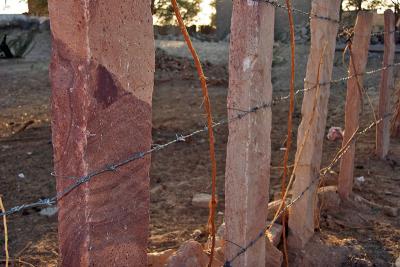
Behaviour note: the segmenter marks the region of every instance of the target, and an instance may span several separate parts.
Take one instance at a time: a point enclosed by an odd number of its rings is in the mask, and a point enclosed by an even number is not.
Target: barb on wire
[[[377,121],[371,122],[366,128],[361,131],[356,131],[353,136],[353,137],[345,146],[341,148],[337,154],[328,166],[320,170],[320,175],[315,179],[295,198],[276,214],[274,217],[279,218],[291,207],[298,201],[319,181],[327,175],[327,174],[336,164],[343,156],[346,152],[349,147],[350,147],[351,143],[355,141],[363,135],[364,135],[375,126],[380,123],[386,118],[393,114],[387,114]],[[266,231],[270,230],[274,222],[271,222],[262,229],[256,237],[252,240],[245,246],[243,247],[239,245],[241,248],[234,257],[224,263],[224,267],[232,267],[232,263],[240,256],[245,253],[264,236]]]
[[[323,86],[344,82],[348,80],[357,76],[370,75],[377,73],[392,67],[400,66],[400,62],[395,63],[381,68],[376,69],[359,74],[355,75],[351,75],[332,80],[328,82],[321,83],[318,85]],[[317,88],[317,84],[313,86],[296,90],[295,95],[299,95],[298,94],[307,92]],[[286,95],[278,98],[275,100],[277,101],[289,99],[290,95]]]
[[[371,37],[376,36],[380,36],[385,34],[400,33],[400,30],[395,30],[388,32],[384,30],[382,31],[372,32],[371,35]]]
[[[51,198],[41,199],[32,203],[16,206],[4,212],[0,212],[0,216],[14,214],[30,208],[39,207],[52,206],[82,184],[89,182],[92,178],[106,172],[113,172],[120,167],[132,162],[143,158],[148,155],[165,149],[171,145],[182,142],[200,134],[208,131],[208,127],[207,126],[185,135],[176,135],[176,138],[164,144],[154,144],[151,149],[143,152],[138,152],[133,154],[123,161],[111,164],[108,165],[99,170],[94,171],[82,177],[73,177],[68,176],[69,179],[74,179],[77,181],[74,183],[64,191]],[[221,126],[234,121],[239,120],[248,115],[262,109],[268,108],[281,102],[289,99],[290,95],[275,98],[271,103],[264,103],[249,110],[241,112],[233,118],[220,120],[212,125],[213,128]],[[366,72],[360,75],[371,75],[387,69],[391,67],[400,66],[400,62]],[[325,85],[337,83],[347,80],[355,76],[347,76],[334,80],[329,81],[331,82],[322,83],[319,85]],[[295,92],[296,96],[316,88],[317,86],[307,88],[299,89]],[[56,175],[54,172],[52,175]]]
[[[290,10],[295,13],[305,16],[307,16],[309,19],[314,18],[330,21],[336,23],[340,23],[340,21],[336,19],[331,18],[315,14],[297,8],[291,7],[290,8],[285,4],[272,0],[255,0],[259,2],[263,2],[271,5],[277,8],[283,9],[287,11]],[[384,30],[380,31],[372,32],[371,37],[376,36],[380,36],[385,34],[400,33],[400,30],[395,30],[388,32]],[[338,37],[347,37],[349,28],[344,28],[339,34],[338,32]]]
[[[311,18],[315,18],[323,20],[330,21],[335,23],[339,23],[340,22],[339,20],[323,16],[304,11],[300,9],[294,8],[295,7],[288,8],[285,4],[281,4],[276,1],[270,0],[258,0],[256,1],[264,2],[273,6],[277,8],[279,8],[287,10],[291,10],[292,12],[300,14],[306,16],[311,19]]]

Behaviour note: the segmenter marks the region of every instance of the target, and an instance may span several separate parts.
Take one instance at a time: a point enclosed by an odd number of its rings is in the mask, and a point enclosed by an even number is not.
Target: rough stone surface
[[[272,226],[266,233],[269,239],[270,243],[276,247],[277,247],[281,240],[283,229],[282,225],[275,223]],[[269,223],[270,222],[267,222],[267,226]]]
[[[212,266],[219,267],[223,266],[225,262],[224,249],[224,247],[216,247],[215,251],[214,258]]]
[[[267,240],[266,245],[266,255],[265,262],[266,262],[264,266],[269,267],[281,267],[283,262],[283,255],[281,251],[274,246],[269,242]]]
[[[349,76],[353,76],[358,75],[348,80],[347,87],[347,92],[345,112],[345,131],[342,146],[345,146],[359,127],[359,115],[361,108],[361,104],[363,81],[363,75],[359,75],[366,71],[365,70],[368,58],[368,49],[369,49],[373,13],[364,11],[358,13],[357,19],[354,31],[354,35],[352,49],[353,60],[350,61],[349,70]],[[341,160],[339,177],[338,180],[338,188],[339,194],[342,199],[348,199],[352,191],[354,171],[355,142],[352,142]]]
[[[192,199],[192,205],[196,207],[204,208],[208,208],[211,199],[211,195],[209,194],[199,193],[201,194],[195,194]]]
[[[395,263],[395,267],[400,267],[400,256],[399,256],[396,261]]]
[[[201,244],[195,241],[191,240],[182,244],[178,251],[168,259],[166,266],[169,267],[203,267],[207,266],[209,259],[207,255],[203,250]]]
[[[391,136],[396,138],[400,138],[400,91],[398,88],[397,93],[397,97],[396,95],[397,101],[395,114],[393,118],[391,130]]]
[[[395,86],[394,75],[394,67],[390,67],[382,71],[382,74],[380,86],[380,94],[378,110],[378,119],[383,118],[382,122],[376,126],[376,155],[382,159],[385,159],[389,151],[390,141],[390,116],[387,115],[391,112],[390,95],[393,91]],[[385,11],[384,17],[385,23],[384,46],[385,46],[383,62],[383,67],[391,66],[394,62],[395,52],[396,47],[395,42],[395,15],[391,9]]]
[[[267,210],[268,198],[270,174],[270,158],[271,142],[270,138],[271,126],[271,109],[268,107],[229,123],[229,134],[227,150],[225,189],[225,209],[226,239],[244,247],[257,237],[260,231],[265,225],[267,218]],[[230,55],[230,83],[228,95],[228,117],[231,118],[238,115],[241,110],[250,110],[254,107],[271,103],[272,97],[271,71],[273,43],[274,10],[272,6],[254,1],[234,0],[233,9]],[[248,252],[243,254],[235,260],[235,266],[265,266],[265,238],[261,238]],[[228,260],[234,257],[238,250],[237,246],[227,242],[225,255]]]
[[[318,235],[314,235],[309,241],[305,247],[301,249],[289,249],[289,266],[303,267],[318,266],[332,267],[341,266],[346,263],[348,256],[351,252],[348,247],[332,246],[326,244],[320,239]]]
[[[172,249],[168,249],[168,250],[160,252],[149,253],[147,254],[148,262],[148,267],[163,267],[166,265],[167,261],[169,258],[175,251]]]
[[[318,193],[319,207],[323,210],[335,210],[339,208],[341,201],[340,196],[339,198],[338,190],[337,186],[327,186],[318,189]]]
[[[388,216],[393,217],[397,217],[399,213],[399,209],[395,207],[385,206],[383,208],[384,213]]]
[[[316,179],[318,179],[321,162],[323,141],[324,139],[330,91],[330,85],[328,84],[319,86],[319,90],[314,89],[305,93],[302,106],[302,120],[298,131],[296,161],[298,161],[298,166],[295,172],[296,179],[293,186],[293,199],[298,196]],[[305,81],[305,88],[314,87],[318,81],[318,71],[322,55],[322,65],[320,68],[319,83],[325,84],[331,80],[336,42],[336,37],[338,30],[338,24],[313,17],[310,24],[311,30],[311,45]],[[290,247],[300,248],[304,246],[314,233],[314,228],[315,196],[316,188],[315,184],[305,193],[303,197],[292,206],[289,211],[289,233],[288,240]],[[340,0],[313,0],[311,13],[335,19],[339,19]],[[315,102],[315,112],[313,112]]]
[[[154,43],[150,2],[136,0],[130,1],[119,1],[112,5],[107,1],[49,0],[49,7],[51,22],[53,51],[51,67],[52,99],[52,125],[55,171],[57,175],[57,192],[61,193],[76,181],[68,177],[79,177],[104,167],[108,164],[118,162],[137,152],[148,150],[151,144],[151,104],[154,70]],[[113,172],[105,173],[92,178],[90,182],[83,184],[63,198],[58,204],[60,266],[147,266],[147,246],[149,215],[149,178],[150,156],[128,164]]]

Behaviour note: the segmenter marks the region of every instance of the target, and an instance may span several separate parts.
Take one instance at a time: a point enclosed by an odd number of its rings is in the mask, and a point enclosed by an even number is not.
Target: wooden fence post
[[[345,132],[343,140],[343,147],[347,144],[359,127],[359,116],[363,94],[363,77],[368,59],[368,54],[373,18],[373,12],[361,11],[358,14],[354,31],[353,44],[351,50],[352,57],[350,61],[348,73],[352,78],[348,80],[347,87],[347,92],[345,112]],[[347,199],[352,191],[353,183],[354,162],[355,152],[355,143],[353,140],[346,152],[341,159],[340,170],[338,181],[338,190],[339,194],[342,199]]]
[[[389,102],[390,94],[394,88],[394,83],[393,68],[395,53],[395,18],[394,14],[392,10],[386,10],[384,14],[385,25],[384,48],[384,54],[383,67],[387,67],[387,69],[383,70],[382,73],[380,88],[380,94],[378,112],[378,119],[383,118],[382,122],[377,125],[376,132],[376,153],[382,160],[386,157],[389,151],[390,141],[390,117],[387,115],[390,111],[390,100]]]
[[[336,37],[338,30],[338,24],[335,20],[339,20],[340,0],[313,0],[311,13],[320,16],[328,17],[333,20],[326,20],[313,16],[311,18],[311,45],[306,74],[305,83],[305,88],[316,87],[318,80],[321,85],[318,91],[315,89],[305,92],[302,107],[302,120],[298,130],[296,159],[298,166],[295,172],[296,179],[293,186],[293,196],[296,197],[306,190],[319,176],[322,153],[322,147],[324,138],[328,107],[328,103],[330,92],[330,86],[329,81],[331,80],[336,42]],[[289,229],[290,229],[288,241],[290,247],[295,248],[302,248],[314,234],[314,214],[316,185],[314,184],[311,189],[307,191],[301,199],[295,203],[289,211]],[[319,77],[318,76],[318,70],[322,59]],[[315,112],[313,112],[315,103]]]
[[[226,239],[244,247],[257,237],[267,223],[267,213],[270,173],[270,157],[271,143],[270,139],[271,125],[271,108],[267,107],[229,123],[229,138],[227,148],[226,177],[225,186],[225,203]],[[242,110],[250,110],[254,107],[272,103],[272,95],[271,72],[274,35],[274,17],[275,11],[273,5],[251,0],[235,0],[233,6],[233,14],[231,28],[230,64],[230,82],[228,100],[228,118],[232,118],[240,114]],[[265,266],[266,248],[266,240],[264,236],[259,240],[247,251],[234,261],[235,266]],[[241,249],[227,241],[225,257],[229,260]]]
[[[149,149],[151,144],[151,105],[154,71],[154,43],[150,1],[135,0],[127,1],[117,0],[111,4],[108,0],[89,1],[63,0],[49,0],[53,46],[51,69],[52,97],[52,124],[55,170],[57,178],[57,192],[61,193],[77,180],[73,177],[83,176],[99,169],[126,159],[129,155]],[[150,156],[123,166],[114,171],[98,175],[74,190],[58,202],[60,266],[147,266],[147,247],[149,216],[149,178]]]

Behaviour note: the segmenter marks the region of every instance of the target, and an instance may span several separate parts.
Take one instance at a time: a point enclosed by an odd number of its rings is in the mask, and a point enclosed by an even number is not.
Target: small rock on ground
[[[266,233],[271,243],[276,247],[280,242],[282,234],[283,229],[282,225],[274,223],[270,229]],[[267,226],[269,223],[270,222],[267,222]]]
[[[207,266],[208,261],[209,259],[207,255],[203,250],[203,248],[201,244],[193,240],[191,240],[182,244],[178,251],[169,258],[166,265],[168,267],[178,267],[182,266],[187,267],[194,267]]]
[[[168,259],[175,251],[172,249],[168,249],[168,250],[160,252],[148,253],[148,267],[164,267]]]
[[[199,194],[195,194],[192,199],[192,205],[196,207],[203,208],[208,208],[211,199],[211,195],[210,194],[200,193]]]

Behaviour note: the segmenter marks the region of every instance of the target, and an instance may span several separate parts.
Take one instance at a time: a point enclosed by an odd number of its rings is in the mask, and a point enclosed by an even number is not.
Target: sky
[[[20,14],[28,11],[28,9],[27,2],[19,0],[0,0],[0,14]]]
[[[385,8],[380,8],[382,9],[378,9],[378,13],[383,13],[385,10]],[[368,2],[370,1],[363,3],[363,8],[366,8],[368,6]],[[386,3],[390,3],[390,0],[385,0]],[[343,5],[345,6],[346,1],[344,1]]]
[[[211,19],[210,17],[213,11],[213,9],[210,5],[210,3],[213,1],[211,0],[203,0],[201,4],[200,5],[200,13],[198,14],[198,18],[195,22],[195,24],[200,25],[208,25],[211,23]]]
[[[19,0],[0,0],[0,14],[20,14],[28,11],[27,1]],[[200,6],[201,10],[196,21],[196,24],[202,25],[206,25],[210,24],[211,20],[210,21],[210,16],[213,11],[213,8],[209,4],[213,1],[211,0],[203,0]]]
[[[22,0],[0,0],[0,14],[20,14],[28,11],[27,2]],[[210,4],[212,0],[203,0],[201,4],[201,11],[196,22],[196,24],[201,25],[206,25],[210,23],[210,16],[213,10]],[[384,10],[379,10],[380,14]]]

